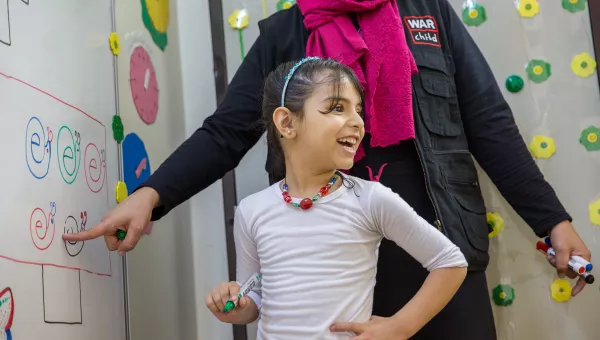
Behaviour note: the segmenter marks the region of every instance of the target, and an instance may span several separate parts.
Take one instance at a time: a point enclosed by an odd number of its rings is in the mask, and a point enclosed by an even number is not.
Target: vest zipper
[[[436,221],[434,223],[436,228],[441,232],[443,232],[443,228],[441,220],[440,215],[437,209],[436,204],[430,191],[429,180],[427,171],[425,166],[422,160],[417,139],[416,141],[416,137],[413,141],[414,141],[415,146],[424,176],[425,182],[426,191],[429,198],[433,206],[436,217]]]

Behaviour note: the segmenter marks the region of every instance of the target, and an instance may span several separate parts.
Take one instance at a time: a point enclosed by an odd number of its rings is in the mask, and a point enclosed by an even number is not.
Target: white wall
[[[219,323],[207,310],[204,303],[204,297],[215,284],[228,279],[221,181],[219,181],[154,224],[152,233],[143,237],[136,249],[128,254],[129,300],[132,340],[188,339],[211,340],[232,338],[232,326]],[[120,94],[121,114],[125,128],[125,134],[135,131],[145,143],[153,171],[188,137],[200,126],[205,118],[216,108],[208,1],[182,0],[170,0],[170,16],[168,32],[168,44],[164,52],[154,45],[142,22],[140,1],[124,0],[117,3],[117,31],[121,37],[124,49],[128,42],[125,38],[129,33],[136,33],[137,40],[140,36],[150,47],[150,54],[156,70],[160,90],[158,118],[154,124],[146,125],[140,120],[133,105],[128,83],[129,63],[128,53],[119,57]]]
[[[587,152],[579,142],[581,131],[591,125],[600,126],[600,95],[597,72],[586,78],[577,77],[571,70],[571,62],[574,56],[584,52],[595,58],[588,10],[572,13],[563,9],[560,1],[539,1],[539,14],[531,18],[521,18],[512,1],[481,0],[476,2],[486,7],[487,21],[480,26],[468,29],[486,57],[506,98],[514,113],[516,121],[525,140],[529,144],[535,134],[553,137],[557,151],[550,159],[536,159],[537,164],[556,191],[558,196],[574,219],[573,224],[596,258],[600,252],[599,228],[591,223],[588,210],[589,204],[600,198],[600,152]],[[536,237],[528,226],[505,201],[486,175],[482,173],[481,182],[488,211],[500,213],[505,222],[505,228],[499,235],[491,239],[491,262],[487,272],[490,293],[500,283],[513,285],[516,297],[512,305],[507,307],[493,306],[499,338],[508,340],[537,339],[557,340],[562,339],[593,340],[600,339],[600,327],[596,314],[600,300],[597,282],[588,286],[580,295],[566,302],[557,302],[550,297],[550,285],[558,278],[543,256],[535,250]],[[551,65],[552,75],[545,83],[537,84],[527,79],[525,65],[532,58],[546,59]],[[520,93],[512,94],[505,90],[504,80],[512,74],[519,74],[525,81],[525,87]],[[461,15],[464,0],[452,0],[453,8]],[[572,286],[575,280],[569,280]]]

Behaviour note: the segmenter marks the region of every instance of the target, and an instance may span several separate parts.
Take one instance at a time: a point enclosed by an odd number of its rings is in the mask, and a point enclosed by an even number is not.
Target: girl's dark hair
[[[329,114],[339,103],[339,95],[342,90],[343,80],[347,79],[359,94],[362,103],[364,103],[364,94],[360,83],[353,70],[343,64],[332,59],[311,59],[301,64],[293,74],[287,86],[283,105],[302,120],[304,103],[312,94],[315,89],[322,85],[329,85],[335,91],[328,109],[321,114]],[[271,155],[274,156],[272,167],[275,179],[280,181],[285,175],[285,160],[283,150],[280,141],[281,137],[273,120],[273,113],[281,104],[282,92],[286,82],[286,78],[290,71],[298,62],[282,63],[269,74],[264,83],[262,109],[262,120],[267,132],[267,138]]]

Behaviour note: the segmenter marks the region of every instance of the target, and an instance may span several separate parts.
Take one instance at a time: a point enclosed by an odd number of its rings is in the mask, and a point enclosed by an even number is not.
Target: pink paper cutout
[[[147,162],[147,158],[143,158],[142,160],[136,169],[135,174],[136,172],[136,178],[138,178],[138,180],[140,176],[142,171],[146,169]]]
[[[149,55],[147,51],[141,46],[139,46],[134,49],[130,59],[130,85],[133,100],[139,116],[148,125],[153,124],[156,119],[158,112],[158,108],[159,92],[155,70]]]

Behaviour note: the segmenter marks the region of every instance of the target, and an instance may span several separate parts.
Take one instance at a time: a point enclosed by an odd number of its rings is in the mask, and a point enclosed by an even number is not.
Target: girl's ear
[[[291,111],[284,107],[279,107],[273,111],[273,120],[281,138],[287,138],[292,139],[296,136],[296,132],[293,125],[293,121],[294,117]]]

